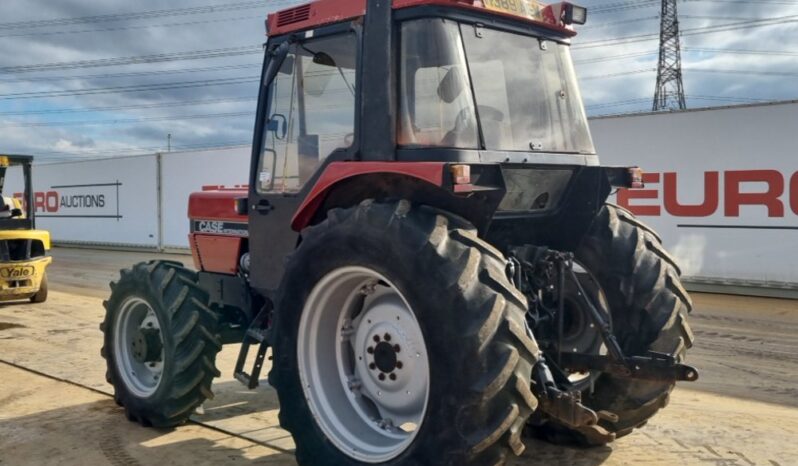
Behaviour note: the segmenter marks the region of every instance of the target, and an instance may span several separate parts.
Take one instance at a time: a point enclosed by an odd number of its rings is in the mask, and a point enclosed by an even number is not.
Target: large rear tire
[[[682,362],[693,341],[693,335],[686,318],[692,307],[692,301],[680,282],[681,271],[672,257],[665,251],[657,234],[628,211],[608,203],[599,213],[576,254],[576,260],[597,279],[611,313],[613,332],[626,355],[644,355],[650,351],[672,354]],[[637,427],[644,425],[656,412],[667,404],[675,384],[671,382],[637,380],[602,374],[583,393],[583,403],[596,411],[606,410],[619,416],[617,422],[601,420],[599,425],[619,437],[629,434]],[[545,437],[556,442],[596,445],[601,443],[559,424],[551,422],[542,428]]]
[[[509,454],[523,452],[522,429],[538,403],[530,391],[530,372],[538,357],[538,347],[525,328],[525,298],[506,280],[504,256],[478,238],[473,228],[464,221],[426,207],[411,207],[409,202],[385,203],[366,201],[356,208],[331,210],[326,221],[303,231],[301,244],[288,262],[275,314],[274,364],[269,379],[280,399],[280,423],[294,436],[298,464],[315,466],[362,465],[501,465]]]
[[[100,328],[104,333],[104,345],[101,352],[107,363],[106,379],[114,388],[114,396],[117,403],[124,407],[128,419],[146,426],[169,427],[183,424],[204,400],[213,397],[211,386],[213,378],[221,375],[215,366],[215,358],[222,346],[220,338],[216,333],[217,317],[207,306],[208,295],[197,285],[196,273],[176,262],[152,261],[122,270],[119,281],[111,283],[112,295],[105,303],[106,317]]]

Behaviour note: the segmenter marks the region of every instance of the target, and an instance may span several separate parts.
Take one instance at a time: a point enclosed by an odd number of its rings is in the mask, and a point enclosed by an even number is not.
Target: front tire
[[[505,257],[478,238],[472,227],[463,221],[425,207],[412,207],[408,202],[382,203],[367,201],[355,208],[330,210],[327,220],[303,231],[302,242],[288,263],[275,315],[274,365],[269,377],[280,398],[280,422],[294,437],[298,464],[324,466],[379,464],[386,465],[501,465],[509,454],[523,452],[522,429],[538,403],[530,391],[530,372],[539,355],[537,345],[525,329],[525,298],[511,286],[505,275]],[[424,390],[424,397],[416,397],[417,390]],[[396,393],[412,400],[405,403]],[[402,368],[396,364],[408,356]]]
[[[111,284],[112,295],[104,304],[106,316],[100,327],[104,334],[104,345],[101,352],[107,363],[106,379],[114,388],[114,397],[117,403],[124,407],[128,419],[146,426],[170,427],[183,424],[204,400],[213,397],[211,386],[213,378],[221,375],[215,366],[215,358],[222,346],[220,338],[216,333],[217,317],[207,306],[207,295],[197,284],[196,273],[185,268],[179,262],[151,261],[121,271],[120,281]]]

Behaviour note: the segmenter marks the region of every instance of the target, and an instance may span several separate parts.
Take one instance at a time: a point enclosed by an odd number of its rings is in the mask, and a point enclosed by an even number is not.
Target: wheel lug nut
[[[381,340],[379,335],[375,335],[373,338],[374,341],[378,343],[381,341]]]
[[[377,367],[375,363],[371,363],[370,362],[369,367],[371,370],[376,370]]]
[[[380,373],[378,377],[380,381],[384,381],[385,379],[385,375],[384,373]]]
[[[369,354],[373,354],[374,353],[374,349],[373,347],[369,347],[368,346],[367,351]]]
[[[396,374],[392,373],[389,376],[390,380],[395,381],[397,378]]]
[[[393,348],[396,353],[400,352],[401,348],[400,349],[400,345],[396,344]]]
[[[397,369],[402,369],[403,367],[403,363],[401,361],[397,361],[396,366]]]
[[[391,339],[391,335],[387,333],[384,336],[385,341],[390,341]]]

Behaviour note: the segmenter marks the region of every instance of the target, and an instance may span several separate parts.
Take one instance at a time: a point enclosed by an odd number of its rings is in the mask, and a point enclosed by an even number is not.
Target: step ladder
[[[234,377],[250,389],[256,389],[259,385],[259,379],[267,350],[271,346],[268,340],[268,334],[269,318],[271,314],[271,309],[265,306],[258,314],[245,333],[236,364],[234,372]],[[253,344],[258,344],[258,347],[253,367],[250,373],[244,371],[250,349]]]

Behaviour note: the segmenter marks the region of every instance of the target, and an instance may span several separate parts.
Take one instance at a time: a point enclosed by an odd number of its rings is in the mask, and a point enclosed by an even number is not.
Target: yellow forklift
[[[49,231],[35,230],[35,212],[31,177],[33,157],[18,155],[0,155],[0,221],[0,302],[29,299],[33,303],[44,302],[47,298],[48,290],[46,269],[53,259],[47,254],[51,247]],[[19,167],[19,171],[24,180],[24,193],[5,192],[7,173],[16,176],[16,169],[10,172],[9,168]]]

